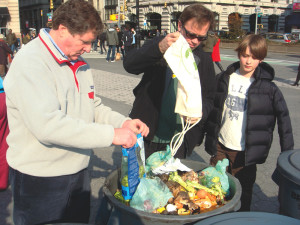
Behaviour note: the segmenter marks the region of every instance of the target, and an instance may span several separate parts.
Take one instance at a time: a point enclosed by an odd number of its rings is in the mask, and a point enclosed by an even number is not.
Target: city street
[[[125,115],[129,114],[134,98],[132,91],[141,79],[141,75],[136,76],[128,73],[123,69],[122,60],[113,63],[105,61],[105,56],[95,53],[85,53],[84,57],[88,62],[92,68],[95,84],[96,95],[100,96],[104,104]],[[299,113],[300,97],[300,87],[296,87],[290,86],[295,80],[300,59],[299,55],[272,53],[269,54],[265,61],[271,64],[274,68],[276,72],[276,77],[274,81],[279,87],[283,93],[290,111],[294,135],[295,145],[295,149],[300,149],[300,118]],[[272,181],[271,176],[276,167],[277,158],[280,152],[279,137],[275,129],[273,142],[267,162],[262,165],[258,165],[257,178],[254,189],[253,201],[251,208],[252,211],[278,213],[279,204],[277,200],[278,190],[278,186]],[[120,167],[121,163],[121,154],[120,147],[111,147],[100,149],[96,149],[91,157],[90,166],[92,194],[92,200],[90,224],[97,224],[97,211],[103,194],[101,189],[107,176],[114,170]],[[12,210],[11,191],[9,189],[4,192],[0,192],[0,225],[12,225]],[[224,68],[233,62],[238,60],[234,50],[225,49],[221,49],[221,62]],[[189,159],[205,162],[209,162],[209,155],[204,151],[203,146],[198,146]],[[216,72],[220,71],[215,66]]]

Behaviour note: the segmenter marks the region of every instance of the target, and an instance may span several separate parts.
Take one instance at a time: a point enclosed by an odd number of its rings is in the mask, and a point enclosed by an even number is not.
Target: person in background
[[[28,32],[27,32],[23,34],[22,41],[23,45],[25,45],[30,42],[31,38],[30,40],[30,36]]]
[[[106,56],[106,60],[108,63],[110,59],[112,61],[110,62],[115,62],[115,54],[116,46],[117,46],[119,42],[118,40],[117,31],[113,28],[109,28],[106,32],[106,39],[108,47],[107,58]]]
[[[125,31],[124,29],[122,40],[124,44],[125,56],[132,50],[133,35],[130,29],[130,25],[128,24],[125,25]]]
[[[295,82],[291,85],[294,86],[299,86],[300,74],[300,63],[299,63],[297,76]]]
[[[102,32],[99,36],[100,46],[100,54],[104,54],[104,51],[106,55],[107,53],[107,51],[105,46],[106,36],[106,31]]]
[[[214,108],[208,119],[206,126],[206,132],[205,149],[211,156],[210,163],[215,166],[218,161],[227,158],[229,161],[228,172],[237,178],[242,186],[241,205],[240,211],[250,211],[253,188],[256,178],[256,164],[261,164],[265,162],[269,152],[272,143],[275,124],[277,120],[281,151],[292,150],[294,147],[294,143],[291,122],[288,109],[284,98],[280,90],[272,80],[275,78],[275,71],[271,66],[263,61],[267,54],[267,46],[266,41],[262,36],[252,34],[245,37],[236,49],[239,60],[228,67],[227,70],[217,76],[217,87]]]
[[[92,52],[97,52],[98,44],[98,34],[95,39],[92,43]]]
[[[134,28],[131,28],[132,38],[132,49],[136,47],[136,32]]]
[[[118,38],[119,42],[117,46],[117,53],[121,53],[122,55],[121,59],[125,58],[124,57],[124,45],[122,40],[123,34],[123,33],[120,28],[115,29],[117,30]]]
[[[204,51],[209,53],[212,54],[213,50],[213,48],[216,44],[217,43],[217,39],[213,33],[213,32],[210,31],[207,36],[207,39],[206,40],[202,42],[203,50]]]
[[[157,37],[161,36],[160,32],[157,28],[156,33],[156,37]]]
[[[217,41],[213,48],[212,55],[212,59],[221,71],[222,73],[224,70],[220,62],[221,61],[220,54],[219,43],[220,45],[220,39],[217,35],[216,32],[214,35],[217,40]]]
[[[118,145],[128,148],[134,146],[137,140],[136,133],[140,133],[144,136],[148,135],[149,129],[141,120],[133,120],[113,111],[102,103],[101,99],[95,95],[95,88],[90,67],[80,55],[90,52],[92,42],[103,28],[102,22],[98,12],[90,3],[84,0],[68,0],[54,11],[52,22],[52,29],[40,29],[39,37],[30,42],[30,47],[22,48],[14,58],[4,83],[6,98],[8,121],[10,130],[7,140],[9,147],[7,151],[7,160],[9,167],[11,190],[13,198],[13,220],[15,224],[89,223],[90,209],[90,180],[88,168],[90,157],[92,150],[113,145]]]
[[[36,38],[36,32],[34,31],[32,31],[31,36],[31,40],[32,40]]]
[[[201,82],[203,116],[200,122],[185,134],[184,141],[180,148],[175,155],[176,158],[184,158],[192,153],[195,146],[201,144],[204,136],[204,124],[209,114],[213,107],[213,103],[215,86],[215,73],[211,55],[203,51],[200,45],[206,39],[208,30],[214,22],[214,17],[212,12],[201,4],[192,4],[184,9],[178,21],[178,32],[171,33],[166,36],[156,37],[146,42],[141,48],[130,51],[123,61],[123,66],[127,72],[137,75],[143,73],[143,76],[139,84],[135,87],[133,91],[135,98],[130,115],[131,118],[138,118],[145,122],[150,128],[150,134],[144,139],[145,153],[146,157],[157,151],[165,150],[167,145],[169,145],[173,136],[177,133],[182,131],[181,121],[178,114],[174,112],[176,100],[177,86],[178,81],[170,68],[164,58],[164,54],[171,45],[178,40],[179,36],[182,35],[188,43],[197,64],[199,75]]]
[[[10,48],[13,53],[12,52],[11,56],[13,59],[13,55],[16,50],[16,46],[17,40],[15,33],[12,32],[12,29],[9,29],[9,31],[6,37],[6,42],[7,44]]]
[[[3,80],[1,76],[0,79],[0,191],[3,191],[7,189],[8,185],[8,178],[9,170],[6,158],[6,154],[8,147],[6,140],[6,138],[9,132],[9,130],[7,118],[7,112],[6,105],[5,94],[3,86]]]
[[[8,70],[8,61],[7,59],[9,54],[13,55],[13,52],[6,43],[4,39],[5,39],[3,34],[0,34],[0,76],[3,80]]]
[[[168,33],[166,29],[164,29],[163,34],[163,36],[166,36]]]

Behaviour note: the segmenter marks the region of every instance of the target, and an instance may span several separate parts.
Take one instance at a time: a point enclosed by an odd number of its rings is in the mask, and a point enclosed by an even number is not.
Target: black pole
[[[136,35],[137,47],[140,48],[140,34],[139,19],[139,0],[136,0],[136,23],[137,21],[136,30]]]

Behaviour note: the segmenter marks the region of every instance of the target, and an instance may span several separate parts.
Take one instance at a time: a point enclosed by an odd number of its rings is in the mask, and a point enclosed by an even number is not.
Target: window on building
[[[105,9],[105,20],[110,20],[110,15],[115,14],[117,14],[116,9],[116,8],[112,9]]]
[[[108,6],[113,6],[111,5],[115,6],[118,5],[118,0],[105,0],[105,5]]]

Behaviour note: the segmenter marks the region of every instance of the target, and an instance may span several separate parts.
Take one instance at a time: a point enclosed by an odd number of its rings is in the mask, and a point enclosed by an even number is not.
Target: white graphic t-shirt
[[[248,91],[249,87],[254,80],[254,78],[247,78],[242,76],[239,72],[239,69],[231,75],[228,88],[228,95],[226,100],[224,104],[224,108],[222,116],[221,127],[219,135],[219,142],[229,149],[241,151],[245,150],[245,130],[246,126],[247,104],[247,99]]]

